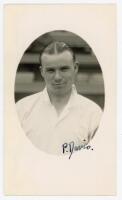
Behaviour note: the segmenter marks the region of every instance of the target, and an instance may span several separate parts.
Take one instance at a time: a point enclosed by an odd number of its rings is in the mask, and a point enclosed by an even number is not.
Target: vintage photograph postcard
[[[6,4],[4,7],[4,105],[5,103],[4,116],[4,189],[5,195],[22,195],[35,196],[50,195],[101,196],[112,196],[116,195],[117,187],[117,115],[116,101],[117,93],[117,56],[116,58],[117,46],[116,11],[116,4],[57,4],[53,5],[35,4]]]

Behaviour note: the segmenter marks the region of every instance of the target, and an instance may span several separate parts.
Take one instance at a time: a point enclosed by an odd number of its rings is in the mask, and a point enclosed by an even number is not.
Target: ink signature
[[[74,141],[69,142],[71,143],[64,143],[62,146],[63,154],[68,153],[69,153],[69,159],[70,159],[73,153],[73,152],[78,151],[82,150],[80,149],[93,150],[92,146],[91,148],[91,145],[86,144],[78,145],[79,146],[75,145]]]

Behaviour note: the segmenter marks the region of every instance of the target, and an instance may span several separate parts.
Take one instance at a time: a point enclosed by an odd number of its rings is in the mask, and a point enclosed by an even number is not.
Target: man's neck
[[[61,95],[53,95],[48,93],[49,95],[50,100],[52,104],[52,106],[53,104],[56,110],[58,115],[60,115],[64,108],[68,102],[71,95],[71,91],[73,90],[70,90],[67,94]]]

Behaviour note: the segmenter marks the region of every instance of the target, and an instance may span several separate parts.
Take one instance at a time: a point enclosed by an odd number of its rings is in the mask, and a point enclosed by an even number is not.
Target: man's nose
[[[61,74],[58,70],[55,72],[55,79],[56,81],[60,81],[62,79]]]

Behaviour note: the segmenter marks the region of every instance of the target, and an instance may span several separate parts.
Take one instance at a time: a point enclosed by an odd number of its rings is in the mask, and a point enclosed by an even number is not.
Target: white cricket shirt
[[[76,145],[82,145],[85,140],[86,144],[91,139],[99,125],[102,113],[101,108],[97,104],[90,100],[78,94],[74,86],[73,86],[71,95],[69,100],[62,113],[58,116],[54,106],[51,103],[46,88],[41,92],[29,96],[22,99],[16,103],[18,115],[23,129],[25,133],[32,143],[39,149],[49,153],[56,154],[62,154],[62,145],[65,143],[69,143],[73,141]]]

